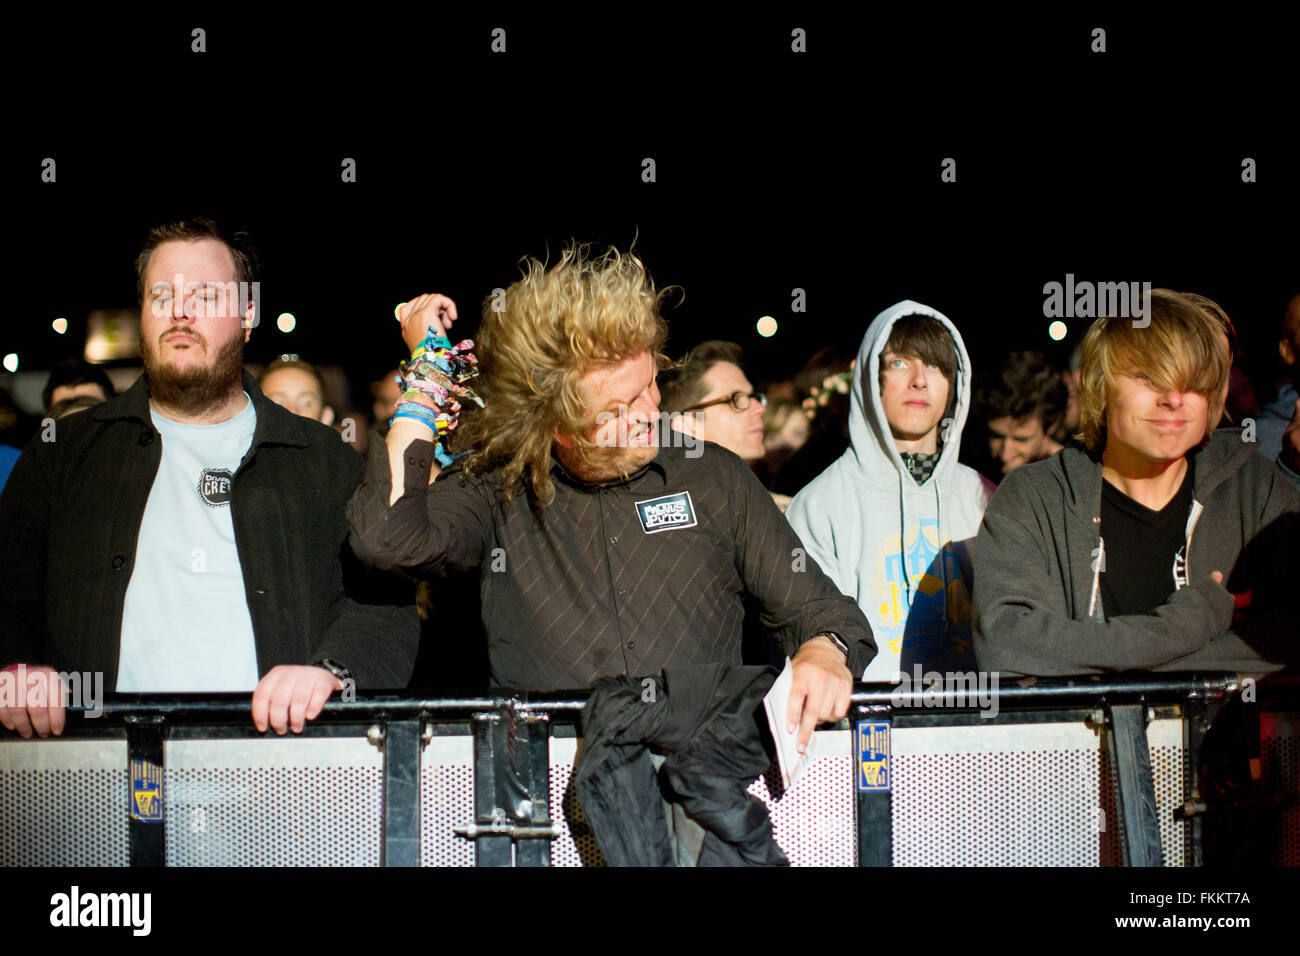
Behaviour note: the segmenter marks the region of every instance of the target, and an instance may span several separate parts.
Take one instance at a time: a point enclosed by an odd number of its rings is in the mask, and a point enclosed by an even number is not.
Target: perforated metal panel
[[[420,783],[421,822],[421,866],[475,866],[475,850],[473,841],[457,835],[453,828],[474,823],[473,778],[473,742],[470,736],[435,736],[427,743],[422,755]]]
[[[382,810],[382,754],[363,738],[288,738],[221,740],[176,740],[166,742],[164,790],[167,866],[375,866],[380,863]]]
[[[1113,796],[1112,776],[1097,731],[1081,723],[1061,723],[894,729],[893,858],[895,866],[1083,866],[1116,865],[1122,860],[1120,817]],[[1171,815],[1185,793],[1181,725],[1179,720],[1157,720],[1147,728],[1165,864],[1176,867],[1183,864],[1183,827]]]
[[[550,772],[550,812],[553,825],[559,832],[559,837],[552,841],[552,866],[605,866],[604,861],[578,801],[576,792],[569,784],[580,740],[573,738],[551,737],[549,750]]]
[[[1261,719],[1261,769],[1262,781],[1269,793],[1281,793],[1283,801],[1277,864],[1283,866],[1300,866],[1300,714],[1262,714]]]
[[[759,797],[768,805],[776,839],[794,866],[854,866],[856,851],[856,834],[854,826],[854,785],[852,760],[850,755],[851,735],[849,731],[817,731],[816,758],[803,772],[793,790],[774,799],[773,792],[780,792],[780,772],[775,766],[749,788],[749,792]]]
[[[894,865],[1117,865],[1121,859],[1121,826],[1113,795],[1112,771],[1095,731],[1081,724],[1019,724],[996,726],[894,729]],[[166,820],[168,865],[376,865],[381,861],[382,754],[361,738],[292,738],[260,740],[179,740],[166,743]],[[128,858],[126,748],[123,739],[0,742],[0,865],[126,865]],[[795,865],[852,865],[854,858],[852,764],[849,733],[821,731],[817,759],[793,792],[773,800],[774,770],[749,788],[770,808],[776,839]],[[472,739],[437,736],[424,748],[421,770],[421,863],[439,866],[473,866],[475,845],[452,830],[473,820]],[[601,856],[568,782],[579,740],[554,737],[550,742],[551,814],[561,836],[552,843],[554,865],[602,865]],[[1172,867],[1183,863],[1183,831],[1171,812],[1185,798],[1181,722],[1161,719],[1147,726],[1165,862]],[[1266,717],[1263,757],[1265,780],[1287,795],[1300,791],[1300,721],[1295,717]],[[1293,806],[1285,811],[1281,863],[1300,863],[1300,812]]]
[[[1186,752],[1183,745],[1181,720],[1155,720],[1148,724],[1147,733],[1164,863],[1166,867],[1186,866],[1186,824],[1174,820],[1174,810],[1183,803],[1187,796],[1186,775]]]
[[[0,866],[127,866],[129,862],[129,838],[127,816],[127,751],[125,739],[0,741]]]

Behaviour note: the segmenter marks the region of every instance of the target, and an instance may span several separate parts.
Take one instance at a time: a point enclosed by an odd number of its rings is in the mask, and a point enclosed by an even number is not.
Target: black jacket
[[[712,664],[666,670],[653,684],[627,677],[598,679],[582,714],[583,747],[574,771],[574,788],[606,862],[615,866],[672,866],[673,851],[660,801],[661,795],[680,806],[706,829],[698,866],[785,866],[789,862],[774,839],[767,807],[746,789],[771,765],[762,700],[777,676],[771,668]],[[657,778],[650,757],[650,746],[669,752]]]
[[[467,479],[459,463],[441,471],[432,487],[428,483],[434,445],[417,439],[405,450],[405,494],[390,507],[391,479],[386,446],[372,446],[367,477],[348,506],[353,546],[362,561],[415,576],[433,577],[445,569],[479,568],[481,599],[493,679],[500,685],[540,690],[585,687],[601,676],[654,674],[669,666],[740,662],[745,593],[756,598],[763,625],[793,657],[801,645],[826,630],[839,634],[850,650],[849,670],[860,675],[877,652],[869,624],[853,599],[845,596],[805,553],[797,535],[745,463],[727,449],[706,441],[695,458],[685,448],[661,447],[655,459],[625,479],[597,484],[581,482],[554,461],[555,501],[532,512],[521,484],[511,504],[503,507],[500,469]],[[676,521],[654,521],[655,508],[677,508]]]
[[[16,661],[46,665],[58,670],[103,671],[107,688],[116,687],[123,609],[145,507],[161,461],[161,439],[150,418],[146,383],[143,375],[129,390],[102,404],[54,423],[52,442],[36,436],[18,459],[0,500],[0,667]],[[363,461],[333,430],[287,411],[263,396],[252,376],[245,371],[242,386],[254,403],[257,421],[250,449],[235,474],[231,495],[232,521],[254,634],[260,675],[277,665],[333,660],[351,669],[360,688],[402,688],[410,678],[420,633],[411,590],[364,572],[347,545],[346,503],[361,480]]]

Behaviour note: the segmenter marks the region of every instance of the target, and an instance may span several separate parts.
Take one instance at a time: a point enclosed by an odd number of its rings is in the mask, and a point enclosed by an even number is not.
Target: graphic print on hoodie
[[[911,675],[917,663],[925,670],[971,671],[975,669],[971,633],[972,574],[969,550],[995,486],[959,461],[960,437],[970,406],[970,360],[959,332],[946,316],[925,305],[906,299],[881,312],[869,326],[858,352],[851,398],[850,449],[794,497],[786,514],[809,554],[846,595],[855,599],[870,622],[880,652],[860,677],[867,681],[897,681],[901,670]],[[957,357],[956,379],[949,385],[956,397],[950,428],[940,421],[938,436],[939,462],[923,485],[914,480],[897,448],[882,405],[879,384],[880,357],[896,321],[909,315],[928,315],[943,324],[953,338]]]

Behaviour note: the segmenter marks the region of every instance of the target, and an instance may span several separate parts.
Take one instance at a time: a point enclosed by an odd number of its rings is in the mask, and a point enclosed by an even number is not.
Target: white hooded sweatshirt
[[[958,461],[960,438],[970,405],[970,361],[960,334],[947,317],[925,305],[906,299],[881,312],[869,326],[858,353],[851,395],[850,449],[795,496],[786,515],[810,555],[846,596],[854,598],[871,624],[879,652],[860,679],[867,681],[897,681],[901,672],[913,675],[916,663],[924,670],[973,671],[970,548],[995,485]],[[881,402],[879,385],[880,356],[898,319],[919,313],[941,321],[953,337],[958,357],[953,422],[940,422],[938,437],[941,456],[931,476],[921,485],[909,473],[896,446]]]

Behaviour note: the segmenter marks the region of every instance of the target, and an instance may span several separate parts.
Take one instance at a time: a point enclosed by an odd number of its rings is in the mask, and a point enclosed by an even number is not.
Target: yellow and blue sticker
[[[130,815],[132,819],[148,822],[157,822],[164,820],[163,781],[163,769],[158,765],[145,760],[130,759]]]
[[[859,721],[856,725],[857,785],[858,792],[889,792],[891,788],[890,767],[890,723],[886,721]]]

